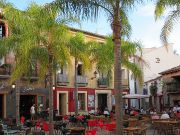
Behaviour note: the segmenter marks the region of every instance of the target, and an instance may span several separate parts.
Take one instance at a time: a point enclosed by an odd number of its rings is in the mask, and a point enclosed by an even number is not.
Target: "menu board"
[[[95,99],[94,95],[88,95],[88,107],[94,107],[95,105]]]

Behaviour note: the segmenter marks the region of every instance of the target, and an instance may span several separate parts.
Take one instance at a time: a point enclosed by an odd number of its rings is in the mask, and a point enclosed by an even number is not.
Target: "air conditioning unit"
[[[5,62],[5,58],[3,57],[4,58],[0,58],[0,66],[2,66]]]

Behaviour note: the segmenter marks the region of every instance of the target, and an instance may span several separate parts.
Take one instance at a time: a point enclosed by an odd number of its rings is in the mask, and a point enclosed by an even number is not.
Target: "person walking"
[[[31,121],[33,121],[35,117],[35,104],[33,104],[30,109],[31,119]]]

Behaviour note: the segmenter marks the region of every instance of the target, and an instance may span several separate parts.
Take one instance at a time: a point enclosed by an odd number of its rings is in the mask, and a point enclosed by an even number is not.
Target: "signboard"
[[[112,95],[112,105],[115,105],[115,97],[116,96]]]
[[[95,96],[93,95],[88,95],[88,107],[94,107],[95,105]]]

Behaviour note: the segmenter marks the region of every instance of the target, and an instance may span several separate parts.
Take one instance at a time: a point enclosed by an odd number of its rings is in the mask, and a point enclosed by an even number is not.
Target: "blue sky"
[[[135,41],[140,41],[143,45],[143,46],[148,48],[151,47],[157,47],[162,46],[161,42],[159,37],[161,29],[163,25],[165,17],[157,21],[155,21],[154,16],[154,5],[152,2],[148,2],[143,5],[139,6],[136,7],[133,12],[129,13],[130,22],[132,26],[132,34],[131,39]],[[82,22],[81,27],[79,26],[74,26],[74,27],[88,31],[95,33],[101,34],[102,35],[106,35],[111,34],[111,31],[110,26],[108,21],[107,23],[107,17],[106,15],[102,13],[99,17],[99,18],[96,22],[92,22],[88,21]],[[173,32],[171,33],[169,41],[173,44],[173,48],[178,51],[179,54],[180,52],[180,38],[178,38],[180,30],[180,23],[176,25],[175,24]],[[29,0],[7,0],[12,3],[16,6],[16,7],[24,10],[31,1]],[[51,0],[35,0],[33,1],[39,4],[43,4],[53,1]],[[165,13],[166,17],[167,13]]]

